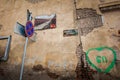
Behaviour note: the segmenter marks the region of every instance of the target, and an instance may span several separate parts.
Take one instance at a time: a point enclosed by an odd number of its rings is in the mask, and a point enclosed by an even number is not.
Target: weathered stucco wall
[[[29,40],[27,48],[27,52],[25,62],[25,66],[23,79],[28,80],[38,80],[47,77],[49,77],[44,75],[39,71],[44,71],[44,69],[49,71],[53,73],[49,74],[49,72],[48,71],[48,75],[52,74],[54,78],[58,76],[59,75],[66,76],[70,76],[68,77],[74,76],[75,78],[75,71],[78,61],[79,61],[76,55],[76,49],[79,44],[80,44],[80,39],[81,41],[83,50],[85,53],[88,49],[97,47],[106,46],[113,48],[117,53],[117,60],[120,60],[120,54],[119,56],[120,50],[120,26],[119,28],[120,22],[119,24],[120,18],[120,10],[112,12],[101,13],[99,9],[98,4],[102,3],[98,0],[88,0],[75,0],[76,2],[76,7],[77,9],[82,8],[91,8],[95,10],[96,10],[97,14],[99,14],[103,16],[103,26],[100,26],[87,33],[86,35],[73,36],[69,37],[63,37],[63,30],[77,28],[82,25],[77,25],[74,23],[79,21],[75,20],[76,14],[74,0],[43,0],[37,3],[32,3],[28,1],[30,0],[0,0],[0,36],[12,35],[12,40],[11,49],[8,61],[0,64],[1,76],[2,74],[1,79],[5,80],[9,79],[10,76],[14,77],[14,80],[18,80],[20,71],[20,68],[22,60],[23,49],[24,49],[25,38],[14,33],[15,24],[17,21],[24,25],[26,24],[26,13],[28,8],[32,13],[33,18],[34,17],[40,15],[49,15],[55,13],[57,17],[57,27],[54,29],[45,30],[41,31],[36,31],[37,35],[37,39],[35,43]],[[109,73],[114,77],[120,77],[119,71],[119,67],[120,65],[118,61]],[[105,55],[109,59],[107,60],[111,62],[112,58],[113,58],[109,51],[104,51]],[[100,67],[104,69],[109,65],[109,63],[102,66],[101,65],[97,65],[97,67]],[[94,51],[89,54],[93,53],[91,54],[93,55],[88,55],[91,59],[95,60],[95,58],[92,58],[96,52]],[[109,0],[104,0],[106,1],[104,2],[109,2]],[[51,80],[48,78],[44,79],[47,80]],[[87,23],[83,23],[83,24],[87,25]],[[98,63],[92,62],[96,64]],[[105,80],[109,80],[108,78]],[[101,75],[104,76],[104,74]]]
[[[78,38],[78,36],[68,37],[63,37],[63,30],[67,29],[71,29],[76,28],[74,24],[74,4],[73,0],[47,0],[34,4],[24,0],[0,0],[0,15],[1,19],[0,20],[0,24],[3,25],[3,26],[0,31],[0,36],[11,35],[12,35],[12,41],[10,54],[9,59],[6,66],[10,66],[9,67],[8,69],[12,71],[16,66],[16,72],[18,71],[17,75],[18,74],[19,76],[20,67],[22,59],[23,50],[25,41],[25,38],[18,35],[14,33],[14,28],[17,21],[24,25],[26,24],[26,10],[28,9],[32,12],[32,16],[34,17],[40,15],[49,15],[55,13],[57,17],[57,27],[54,29],[45,30],[41,31],[36,31],[37,35],[37,39],[36,42],[32,42],[29,40],[25,62],[25,71],[28,69],[32,70],[33,66],[40,65],[41,65],[45,68],[49,68],[51,72],[57,72],[57,74],[66,74],[66,71],[71,72],[69,73],[75,74],[74,70],[75,71],[77,63],[77,58],[75,53],[76,51],[77,44],[79,43]]]
[[[93,48],[101,47],[105,46],[113,48],[116,52],[117,56],[117,60],[119,60],[120,60],[119,50],[120,46],[120,43],[119,38],[120,40],[119,34],[120,36],[119,31],[120,27],[119,29],[120,22],[119,24],[120,18],[120,12],[119,10],[113,11],[102,13],[100,11],[98,5],[103,3],[98,2],[100,1],[99,0],[95,0],[93,3],[93,1],[81,0],[76,0],[78,1],[77,4],[77,9],[82,8],[92,8],[96,10],[98,14],[101,14],[102,15],[103,25],[103,26],[96,28],[95,28],[90,32],[86,35],[81,35],[81,39],[82,45],[84,52],[85,52],[89,51],[87,50]],[[94,62],[96,59],[95,55],[98,55],[96,51],[94,53],[94,50],[92,55],[92,50],[91,53],[88,55],[93,63],[94,64],[99,68],[104,67],[101,69],[107,69],[107,68],[110,64],[108,61],[108,64],[103,64],[105,63],[98,65],[99,64]],[[110,74],[115,77],[119,77],[120,76],[119,73],[120,72],[118,67],[120,66],[119,63],[119,61],[118,61],[114,64],[116,65],[111,69]],[[101,54],[107,56],[109,61],[110,61],[110,63],[113,59],[114,55],[113,55],[108,51],[106,49],[106,52],[102,52],[105,54]],[[77,25],[79,27],[83,27],[84,25],[85,24],[87,25],[88,23],[84,23],[86,22],[82,23],[82,25]],[[111,0],[105,0],[105,4],[107,2],[111,2]],[[79,24],[79,20],[76,22]]]

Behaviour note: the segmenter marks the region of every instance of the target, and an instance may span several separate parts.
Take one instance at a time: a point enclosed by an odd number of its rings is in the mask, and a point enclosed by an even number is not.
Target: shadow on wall
[[[1,46],[0,47],[0,58],[4,55],[5,51],[5,48]]]
[[[19,80],[20,70],[20,66],[22,65],[16,65],[13,67],[14,66],[7,63],[1,63],[0,66],[0,80]],[[50,78],[47,74],[44,69],[37,69],[42,67],[37,66],[35,66],[32,68],[26,67],[25,65],[24,69],[23,80],[54,80]],[[37,70],[39,71],[36,71]]]
[[[33,67],[25,66],[24,69],[23,80],[75,80],[75,78],[73,77],[64,77],[60,76],[55,73],[51,73],[48,69],[43,68],[42,65],[38,64],[39,65],[34,65]],[[20,70],[20,66],[22,65],[15,65],[13,68],[13,65],[6,63],[1,63],[0,66],[0,80],[19,80]]]
[[[24,67],[24,69],[23,80],[76,80],[76,78],[72,76],[69,76],[69,77],[57,75],[56,73],[52,73],[47,69],[43,68],[41,64],[37,64],[39,65],[35,65],[31,67],[27,66]],[[22,65],[16,65],[14,66],[8,63],[0,63],[0,80],[19,80],[20,70],[20,66]],[[118,78],[110,77],[110,76],[103,73],[98,73],[94,74],[94,76],[95,80],[101,80],[99,79],[104,80],[119,80]]]

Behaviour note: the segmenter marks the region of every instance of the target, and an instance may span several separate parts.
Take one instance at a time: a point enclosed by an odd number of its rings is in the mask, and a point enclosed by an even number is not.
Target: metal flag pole
[[[22,80],[23,73],[24,69],[24,65],[26,53],[26,50],[28,42],[28,37],[26,37],[26,43],[25,41],[24,51],[22,59],[22,63],[21,67],[20,78],[19,80]]]

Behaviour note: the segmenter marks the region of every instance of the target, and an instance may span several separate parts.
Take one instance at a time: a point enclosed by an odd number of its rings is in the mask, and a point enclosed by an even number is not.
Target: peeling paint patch
[[[78,21],[77,19],[77,25],[79,28],[80,34],[84,36],[91,32],[94,28],[99,28],[97,27],[103,26],[103,22],[102,17],[101,15],[97,14],[96,10],[89,8],[84,8],[82,9],[78,9],[77,12],[77,17]]]
[[[82,44],[79,44],[76,50],[76,54],[78,58],[78,60],[79,60],[75,71],[76,73],[76,77],[77,79],[75,80],[84,80],[82,79],[89,80],[87,79],[91,80],[95,80],[91,74],[95,73],[94,72],[91,68],[90,70],[90,66],[88,66],[87,62],[86,64],[85,54],[84,56],[85,52],[83,51]]]
[[[77,15],[77,19],[81,19],[86,18],[93,16],[97,16],[97,14],[96,10],[95,10],[91,8],[79,8],[81,9],[77,9],[76,13]]]

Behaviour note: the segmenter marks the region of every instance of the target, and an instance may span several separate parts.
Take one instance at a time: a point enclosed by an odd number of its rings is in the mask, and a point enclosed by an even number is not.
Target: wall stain
[[[5,48],[0,46],[0,58],[4,56],[5,50]]]
[[[60,76],[55,73],[51,72],[48,70],[47,69],[47,74],[50,78],[55,79],[56,79]]]
[[[3,25],[0,24],[0,31],[2,29]]]
[[[41,64],[36,64],[38,65],[34,65],[32,69],[32,70],[36,72],[43,71],[45,70]]]

